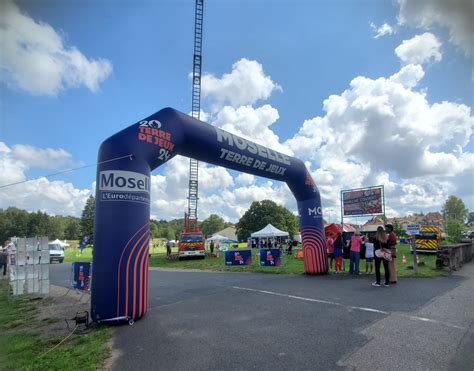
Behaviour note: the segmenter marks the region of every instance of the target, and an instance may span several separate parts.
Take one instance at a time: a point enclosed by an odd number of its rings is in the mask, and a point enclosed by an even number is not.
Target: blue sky
[[[472,2],[463,0],[452,1],[448,7],[442,0],[418,1],[205,1],[203,53],[203,118],[217,126],[305,160],[321,192],[324,207],[336,214],[340,189],[385,184],[388,215],[437,210],[451,193],[461,197],[472,211],[473,207],[473,142]],[[191,105],[191,81],[194,17],[194,1],[47,1],[1,2],[0,30],[3,55],[0,60],[0,159],[1,185],[95,162],[100,143],[114,133],[167,106],[189,113]],[[296,206],[286,186],[205,165],[201,169],[200,218],[215,213],[235,222],[254,200],[271,198],[294,210]],[[79,215],[85,201],[94,188],[95,166],[59,176],[0,189],[0,207],[16,206],[30,210],[40,209],[52,214]],[[181,217],[185,209],[187,190],[187,160],[178,158],[153,173],[152,216],[159,218]]]

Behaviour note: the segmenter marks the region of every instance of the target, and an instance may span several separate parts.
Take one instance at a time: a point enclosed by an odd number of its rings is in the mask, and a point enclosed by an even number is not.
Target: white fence
[[[50,255],[48,247],[48,237],[33,237],[31,238],[12,238],[9,250],[9,259],[10,283],[13,295],[19,295],[29,293],[38,293],[45,294],[49,293],[49,273]]]

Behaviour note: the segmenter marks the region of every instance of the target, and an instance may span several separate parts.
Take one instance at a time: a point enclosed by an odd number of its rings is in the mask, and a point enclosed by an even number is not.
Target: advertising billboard
[[[225,254],[225,265],[252,265],[252,256],[250,248],[249,250],[240,250],[236,251],[234,250],[226,251]]]
[[[360,189],[345,190],[341,192],[343,216],[356,216],[380,214],[384,214],[383,205],[383,186],[376,186]]]
[[[263,266],[272,266],[279,267],[281,263],[281,251],[278,249],[260,249],[260,265]]]

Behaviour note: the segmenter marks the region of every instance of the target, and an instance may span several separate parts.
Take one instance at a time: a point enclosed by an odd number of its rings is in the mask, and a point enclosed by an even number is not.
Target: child
[[[334,247],[333,249],[334,241],[334,235],[331,231],[326,241],[327,245],[327,251],[329,262],[329,266],[331,271],[333,269],[334,253]]]
[[[343,250],[344,244],[341,233],[340,234],[339,232],[333,245],[333,253],[335,261],[335,273],[342,273],[342,268]]]
[[[374,249],[374,245],[373,243],[368,241],[369,242],[365,242],[366,250],[365,254],[366,260],[366,268],[365,273],[368,274],[372,274],[373,268]]]

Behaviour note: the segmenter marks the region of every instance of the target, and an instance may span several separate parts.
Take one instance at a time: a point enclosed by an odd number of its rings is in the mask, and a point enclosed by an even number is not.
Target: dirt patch
[[[105,370],[113,370],[114,366],[118,359],[122,356],[123,352],[115,347],[115,337],[112,337],[108,344],[107,344],[109,349],[111,350],[109,358],[106,361],[104,367]]]
[[[43,297],[38,307],[39,311],[38,319],[38,323],[41,327],[41,336],[63,336],[70,332],[75,325],[75,321],[69,321],[70,328],[67,327],[66,319],[69,320],[75,316],[77,312],[89,311],[90,305],[90,296],[87,292],[83,294],[73,290],[69,290],[63,287],[51,285],[49,295]]]

